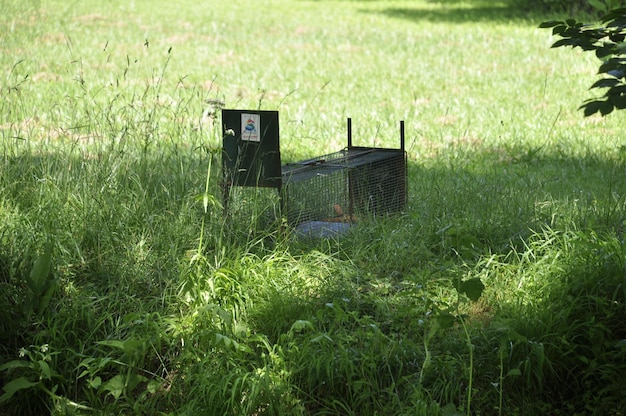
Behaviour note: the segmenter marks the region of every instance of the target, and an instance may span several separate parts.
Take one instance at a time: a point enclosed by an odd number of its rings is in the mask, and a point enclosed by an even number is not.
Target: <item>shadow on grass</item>
[[[374,13],[380,13],[391,18],[407,20],[417,23],[450,23],[454,24],[477,23],[528,23],[535,25],[546,19],[546,14],[533,10],[504,2],[475,1],[471,2],[455,0],[431,0],[427,2],[428,6],[419,3],[403,7],[386,7]]]

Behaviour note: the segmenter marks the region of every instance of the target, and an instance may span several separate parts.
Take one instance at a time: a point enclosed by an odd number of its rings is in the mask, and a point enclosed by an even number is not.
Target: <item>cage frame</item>
[[[290,189],[296,183],[310,179],[317,168],[346,175],[347,211],[341,213],[346,218],[342,222],[350,226],[355,221],[357,210],[355,177],[359,170],[390,158],[396,158],[393,163],[399,163],[394,169],[398,170],[393,184],[397,187],[398,197],[397,208],[392,212],[400,212],[408,203],[408,186],[407,153],[405,147],[405,128],[404,121],[400,120],[400,148],[355,146],[353,142],[351,118],[347,118],[347,146],[339,151],[295,162],[280,165],[280,153],[278,119],[278,111],[230,110],[222,110],[223,121],[225,114],[230,114],[230,124],[223,122],[223,155],[222,160],[224,213],[228,216],[228,206],[232,187],[237,186],[264,188],[276,188],[278,195],[279,213],[282,224],[284,220],[290,227],[296,227],[305,222],[299,215],[294,219],[290,214]],[[232,125],[233,115],[241,114],[256,114],[275,117],[275,123],[267,139],[269,144],[262,144],[266,137],[261,137],[259,143],[253,144],[253,155],[246,155],[239,144],[244,131],[243,120],[241,127],[237,126],[234,135]],[[238,170],[245,171],[249,168],[237,169],[241,160],[245,160],[258,176],[255,181],[237,178]],[[308,221],[323,221],[325,218],[312,218]],[[270,177],[264,177],[266,171],[271,173]],[[266,153],[258,152],[261,147]],[[275,164],[279,163],[279,172]],[[367,156],[374,160],[367,160]],[[236,146],[239,150],[233,151]]]
[[[356,195],[357,182],[355,178],[358,170],[392,158],[401,158],[401,163],[399,169],[400,173],[396,179],[400,186],[401,195],[399,197],[398,208],[403,209],[406,205],[408,198],[407,156],[405,148],[405,132],[404,121],[400,121],[400,148],[390,148],[359,146],[354,146],[352,138],[352,118],[347,118],[347,146],[340,151],[318,156],[308,159],[283,165],[281,169],[282,177],[281,199],[283,206],[283,216],[287,215],[289,225],[298,226],[301,222],[323,220],[323,218],[308,218],[303,221],[290,219],[289,208],[292,205],[289,200],[289,188],[293,183],[313,179],[321,170],[328,174],[332,174],[339,171],[346,173],[347,177],[347,210],[336,213],[343,216],[343,222],[351,223],[356,221],[357,208]],[[327,219],[327,221],[338,221],[335,219]]]

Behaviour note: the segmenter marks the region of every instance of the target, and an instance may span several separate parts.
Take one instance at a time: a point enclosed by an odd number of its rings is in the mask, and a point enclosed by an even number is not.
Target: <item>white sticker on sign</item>
[[[260,114],[250,114],[242,113],[241,118],[241,139],[245,141],[249,141],[260,142]]]

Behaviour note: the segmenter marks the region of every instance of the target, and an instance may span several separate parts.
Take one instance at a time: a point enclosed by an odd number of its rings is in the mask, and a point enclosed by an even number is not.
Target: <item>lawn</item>
[[[0,387],[0,415],[62,414],[219,415],[625,415],[623,387],[626,383],[626,247],[624,237],[626,214],[626,156],[621,113],[585,118],[577,108],[592,95],[598,61],[577,51],[549,48],[555,39],[539,23],[564,16],[526,12],[503,2],[449,0],[359,1],[278,0],[206,2],[0,0]],[[405,120],[409,177],[409,203],[402,214],[360,221],[342,238],[305,241],[254,216],[236,223],[224,219],[221,207],[221,108],[279,110],[282,162],[330,153],[346,146],[346,117],[353,119],[353,140],[356,145],[397,147],[399,120]],[[258,211],[274,210],[257,202]]]

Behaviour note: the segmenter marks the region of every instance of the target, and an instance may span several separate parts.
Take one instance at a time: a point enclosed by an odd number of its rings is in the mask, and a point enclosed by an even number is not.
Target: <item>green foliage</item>
[[[42,254],[38,255],[30,272],[26,278],[26,282],[28,290],[24,306],[25,315],[28,316],[33,312],[39,314],[47,307],[58,284],[58,280],[50,276],[51,265],[52,261],[52,253],[50,245],[47,246]]]
[[[225,6],[210,2],[160,2],[148,12],[132,2],[78,2],[69,7],[63,1],[0,1],[0,50],[0,175],[0,414],[324,415],[623,414],[624,356],[624,232],[626,201],[624,151],[618,145],[624,127],[612,118],[582,121],[568,110],[579,98],[561,93],[584,85],[560,68],[583,74],[589,69],[578,58],[543,50],[544,36],[526,23],[536,15],[512,16],[505,3],[408,1],[328,2],[233,2]],[[281,151],[286,161],[344,146],[344,118],[353,116],[359,145],[396,146],[397,119],[406,119],[411,203],[401,215],[359,220],[343,238],[301,242],[280,223],[275,192],[236,190],[226,217],[220,196],[220,106],[281,110]],[[243,16],[263,16],[252,24],[241,24]],[[219,16],[207,26],[205,16]],[[255,45],[252,54],[241,45]]]
[[[452,328],[454,324],[458,324],[463,328],[468,354],[468,380],[466,406],[466,414],[470,416],[473,390],[474,364],[474,348],[465,319],[460,312],[460,308],[463,303],[467,301],[478,301],[482,294],[484,289],[484,285],[480,278],[472,278],[464,280],[458,279],[453,280],[452,284],[457,293],[457,299],[455,303],[442,310],[435,309],[431,318],[432,322],[427,332],[424,337],[424,347],[426,354],[421,370],[420,378],[420,382],[423,382],[424,375],[432,364],[432,358],[429,346],[436,332]]]
[[[626,336],[622,323],[626,317],[625,265],[626,249],[624,242],[614,236],[602,236],[592,232],[578,235],[579,243],[572,254],[572,261],[565,273],[562,287],[555,289],[548,301],[553,305],[544,312],[553,314],[551,321],[542,317],[553,326],[552,331],[561,334],[561,339],[548,338],[549,342],[545,342],[547,355],[551,360],[555,378],[549,392],[576,407],[599,413],[626,411],[626,406],[616,395],[616,386],[625,382],[626,354],[624,343]]]
[[[62,375],[56,372],[52,365],[54,355],[58,355],[58,352],[51,351],[49,345],[45,344],[38,347],[24,348],[20,349],[20,360],[13,360],[0,365],[0,371],[7,373],[9,381],[4,384],[3,388],[4,392],[0,397],[0,406],[15,397],[22,401],[28,402],[24,408],[14,408],[15,414],[20,414],[25,410],[33,413],[44,412],[47,406],[47,411],[72,412],[76,410],[95,410],[75,402],[57,393],[60,387],[65,381]],[[52,403],[52,407],[44,398],[48,397]]]
[[[550,21],[542,23],[539,27],[546,28],[552,28],[553,35],[561,38],[552,45],[553,48],[567,46],[574,48],[580,48],[584,51],[594,51],[597,58],[602,61],[597,73],[604,77],[591,85],[591,89],[599,88],[606,91],[602,97],[587,100],[580,108],[584,109],[585,117],[598,113],[604,116],[609,114],[615,110],[621,110],[626,108],[626,48],[624,28],[626,24],[626,7],[609,11],[600,18],[600,23],[596,25],[585,24],[572,19],[561,21]]]

